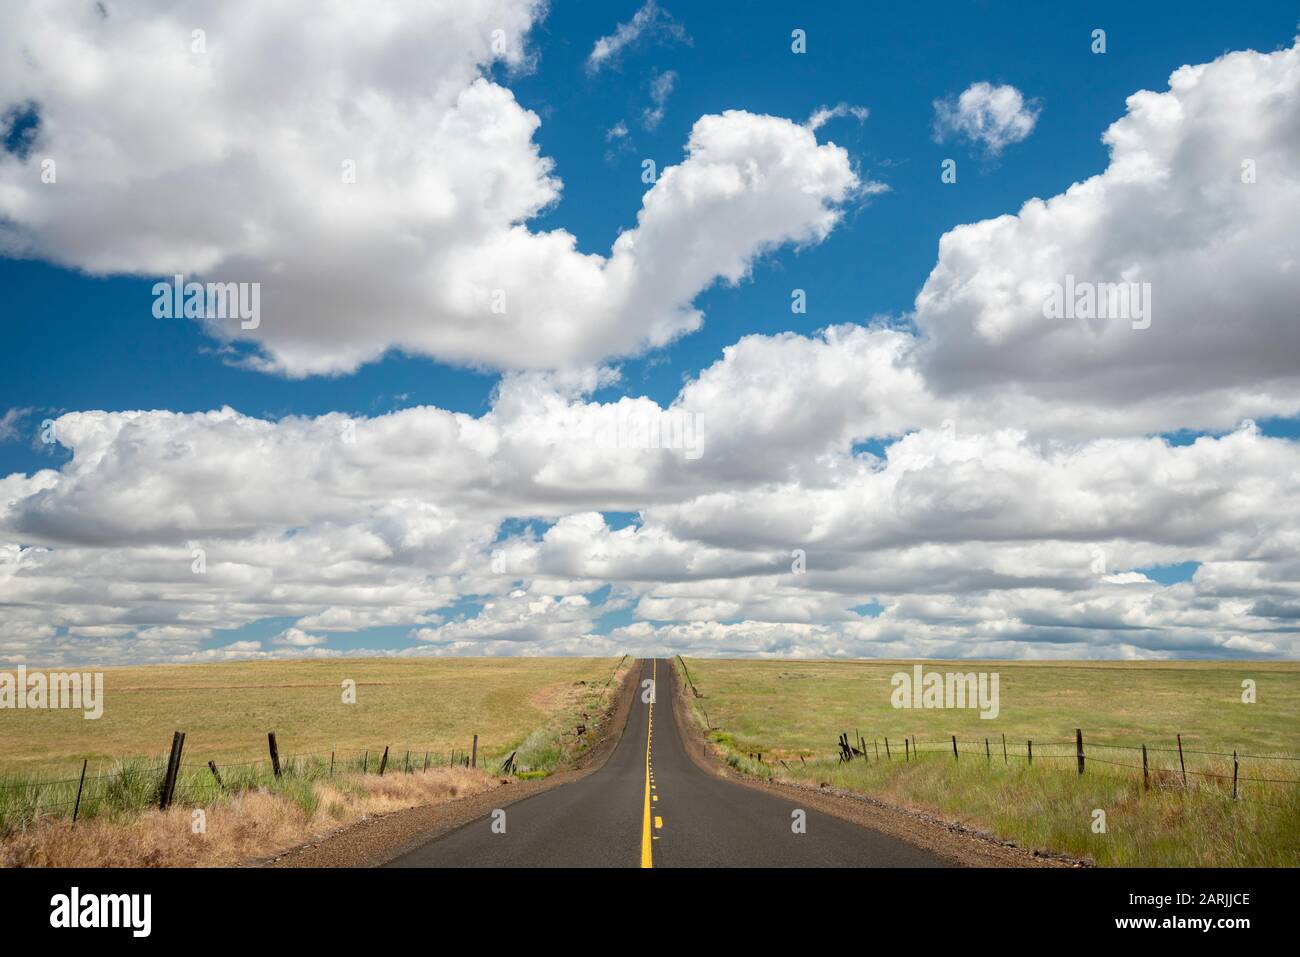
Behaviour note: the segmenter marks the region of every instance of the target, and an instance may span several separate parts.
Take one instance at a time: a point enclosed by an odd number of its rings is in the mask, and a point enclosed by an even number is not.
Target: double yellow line
[[[643,824],[641,851],[641,868],[653,868],[652,841],[651,781],[651,744],[653,721],[654,698],[657,694],[657,659],[652,659],[652,694],[647,717],[647,736],[645,762],[645,778]]]

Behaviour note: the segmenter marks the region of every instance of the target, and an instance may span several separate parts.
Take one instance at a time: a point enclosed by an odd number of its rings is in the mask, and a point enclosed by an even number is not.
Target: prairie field
[[[387,770],[389,791],[449,794],[489,780],[481,769],[448,789],[443,785],[467,766],[474,736],[478,735],[477,768],[495,770],[511,754],[511,770],[522,777],[543,776],[587,747],[577,728],[590,728],[607,704],[628,662],[593,658],[463,658],[253,662],[104,669],[103,715],[88,721],[80,710],[28,709],[0,711],[0,844],[12,860],[45,861],[46,837],[71,816],[97,820],[96,827],[131,826],[158,804],[173,731],[186,733],[173,799],[190,807],[244,806],[253,794],[297,808],[287,812],[300,830],[311,826],[325,806],[335,819],[376,807],[374,779]],[[269,759],[267,731],[275,731],[282,774],[276,774]],[[22,853],[4,839],[25,833]],[[355,701],[345,701],[344,682],[355,682]],[[149,812],[150,828],[162,818]]]
[[[1300,785],[1286,783],[1300,778],[1300,662],[923,662],[926,672],[996,672],[999,676],[998,715],[984,720],[977,709],[892,707],[892,675],[911,672],[915,662],[689,659],[684,663],[701,698],[688,693],[696,719],[732,767],[745,773],[837,787],[941,815],[1029,847],[1085,858],[1104,865],[1300,866]],[[841,763],[836,751],[840,733],[866,754]],[[1084,732],[1085,774],[1076,772],[1075,729]],[[1254,681],[1256,702],[1244,704],[1242,682]],[[1232,799],[1233,751],[1237,751],[1237,800]],[[1147,777],[1140,748],[1147,745]]]
[[[253,662],[108,668],[104,672],[103,716],[89,721],[77,710],[0,710],[0,773],[80,770],[82,759],[90,758],[91,767],[124,758],[165,756],[174,730],[185,731],[185,758],[222,763],[266,758],[268,731],[274,731],[282,754],[370,749],[373,761],[385,745],[399,756],[408,750],[446,755],[453,749],[468,750],[476,733],[481,757],[495,758],[519,746],[523,739],[562,713],[581,711],[583,691],[606,685],[618,659],[574,658],[410,658]],[[343,704],[343,680],[356,682],[356,704]]]

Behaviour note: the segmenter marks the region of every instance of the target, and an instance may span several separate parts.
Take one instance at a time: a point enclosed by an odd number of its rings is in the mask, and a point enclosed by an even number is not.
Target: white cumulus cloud
[[[260,284],[259,326],[209,319],[212,334],[253,348],[243,359],[259,368],[295,376],[347,372],[392,350],[496,368],[546,368],[593,362],[666,344],[700,325],[692,300],[713,283],[742,280],[754,258],[785,243],[817,242],[829,232],[858,183],[846,153],[787,120],[734,110],[696,122],[680,163],[661,170],[636,219],[605,256],[579,253],[577,237],[562,229],[531,231],[526,223],[559,200],[562,180],[532,139],[541,121],[487,74],[493,63],[526,64],[526,37],[542,6],[533,0],[500,0],[470,5],[422,0],[390,5],[388,15],[302,3],[175,3],[162,11],[115,5],[106,17],[82,2],[0,10],[0,113],[31,106],[40,120],[28,154],[0,153],[0,247],[10,255],[39,258],[94,273]],[[177,321],[154,319],[152,299],[141,299],[140,322]],[[44,160],[56,162],[56,182],[41,182]],[[201,22],[205,40],[197,50],[191,33]]]
[[[954,135],[979,145],[991,155],[999,154],[1006,146],[1027,139],[1036,123],[1041,108],[1035,103],[1027,100],[1019,90],[1009,85],[994,85],[981,81],[972,84],[956,97],[935,101],[935,137],[940,141]]]

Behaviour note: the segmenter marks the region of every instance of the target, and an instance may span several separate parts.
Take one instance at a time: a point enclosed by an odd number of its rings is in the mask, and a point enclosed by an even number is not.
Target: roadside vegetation
[[[595,738],[597,728],[625,676],[636,660],[625,656],[615,663],[605,661],[606,673],[589,680],[580,680],[564,690],[563,703],[556,707],[548,721],[528,734],[506,757],[512,760],[514,771],[521,779],[544,777],[559,767],[566,766],[586,752]]]
[[[443,803],[503,786],[501,777],[481,768],[454,767],[370,775],[351,773],[327,777],[302,767],[279,778],[244,779],[237,787],[192,794],[163,811],[145,797],[148,787],[129,786],[130,798],[118,795],[95,806],[88,818],[80,818],[75,825],[67,817],[42,817],[29,825],[12,829],[0,841],[0,865],[14,867],[106,867],[235,866],[270,856],[368,817],[419,806]]]
[[[1102,866],[1300,866],[1300,785],[1285,783],[1300,776],[1300,664],[1188,662],[1076,663],[926,662],[926,671],[999,671],[1000,714],[983,721],[975,711],[896,709],[890,705],[890,677],[913,663],[750,661],[687,659],[686,665],[700,697],[686,689],[691,711],[716,753],[739,773],[819,787],[834,787],[936,815],[1029,848],[1087,858]],[[841,762],[836,745],[841,732],[863,753]],[[1085,774],[1077,774],[1074,729],[1084,731]],[[1241,703],[1241,681],[1256,681],[1256,703]],[[1238,799],[1232,798],[1233,750],[1238,751]],[[1148,744],[1147,773],[1144,779],[1140,745]],[[1176,740],[1181,733],[1184,753],[1180,762]]]
[[[584,752],[630,664],[630,659],[439,659],[400,663],[349,662],[338,672],[358,676],[357,705],[342,705],[336,675],[283,662],[284,667],[200,666],[160,675],[147,668],[119,669],[108,679],[103,722],[115,717],[118,727],[91,728],[99,722],[77,719],[86,736],[83,753],[93,757],[106,740],[138,745],[144,737],[122,737],[130,728],[184,728],[188,737],[170,809],[159,810],[167,755],[87,760],[84,780],[81,761],[69,762],[66,714],[48,711],[27,712],[18,734],[3,740],[0,751],[10,762],[0,765],[0,864],[11,866],[151,866],[236,863],[280,849],[369,815],[448,800],[500,786],[503,776],[542,777]],[[373,732],[378,740],[407,738],[426,728],[435,734],[435,745],[390,744],[385,762],[382,746],[298,750],[301,742],[320,745],[323,733],[303,723],[322,711],[334,725],[351,721],[349,743]],[[58,718],[57,744],[43,766],[33,756],[34,719]],[[280,770],[276,776],[266,749],[267,721],[279,723]],[[169,712],[178,677],[184,680],[192,711],[188,717]],[[288,700],[263,712],[268,688],[281,688]],[[467,767],[475,732],[480,735],[476,767]],[[368,702],[364,718],[345,713]],[[243,751],[232,750],[235,738],[246,743]]]

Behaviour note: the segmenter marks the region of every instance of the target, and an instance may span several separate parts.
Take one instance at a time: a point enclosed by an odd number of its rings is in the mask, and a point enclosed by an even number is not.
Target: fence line
[[[14,817],[28,823],[45,817],[70,816],[79,810],[84,818],[96,803],[114,796],[142,809],[151,805],[165,807],[177,797],[201,797],[273,783],[239,776],[246,769],[289,776],[315,773],[332,778],[336,773],[387,774],[411,774],[434,768],[487,766],[476,734],[470,747],[445,749],[394,745],[408,752],[407,759],[394,758],[388,767],[379,767],[367,758],[372,749],[350,748],[276,754],[273,735],[269,735],[272,752],[261,759],[219,763],[214,759],[183,759],[175,740],[184,736],[177,732],[170,755],[164,751],[154,755],[99,759],[115,763],[110,769],[85,773],[86,759],[80,777],[40,778],[0,782],[0,830]]]
[[[1156,773],[1181,775],[1186,790],[1188,776],[1215,781],[1232,781],[1232,799],[1245,799],[1279,808],[1283,807],[1253,796],[1247,799],[1241,789],[1241,784],[1300,785],[1300,778],[1253,777],[1240,773],[1241,760],[1248,757],[1263,762],[1300,760],[1300,754],[1261,755],[1184,748],[1179,734],[1177,748],[1160,748],[1143,744],[1135,745],[1085,741],[1082,729],[1077,729],[1075,739],[1041,741],[1026,737],[1023,747],[1001,736],[1000,743],[1005,764],[1013,757],[1026,760],[1031,767],[1036,757],[1039,761],[1067,760],[1077,763],[1077,774],[1084,775],[1087,761],[1142,773],[1142,790],[1150,789],[1150,772],[1149,753],[1179,754],[1179,766],[1169,768],[1156,768]],[[988,765],[994,761],[990,738],[970,740],[951,735],[944,741],[917,740],[914,735],[905,736],[904,764],[922,754],[951,754],[955,762],[965,755],[985,758]],[[850,742],[848,732],[840,734],[834,754],[839,763],[872,759],[864,738],[855,732],[857,745]],[[1185,755],[1225,758],[1232,760],[1232,773],[1187,768]],[[1095,756],[1090,749],[1133,752],[1142,754],[1142,765]],[[886,764],[898,759],[890,751],[886,737]],[[1051,753],[1043,748],[1070,748],[1069,753]],[[882,763],[877,750],[876,763]]]

